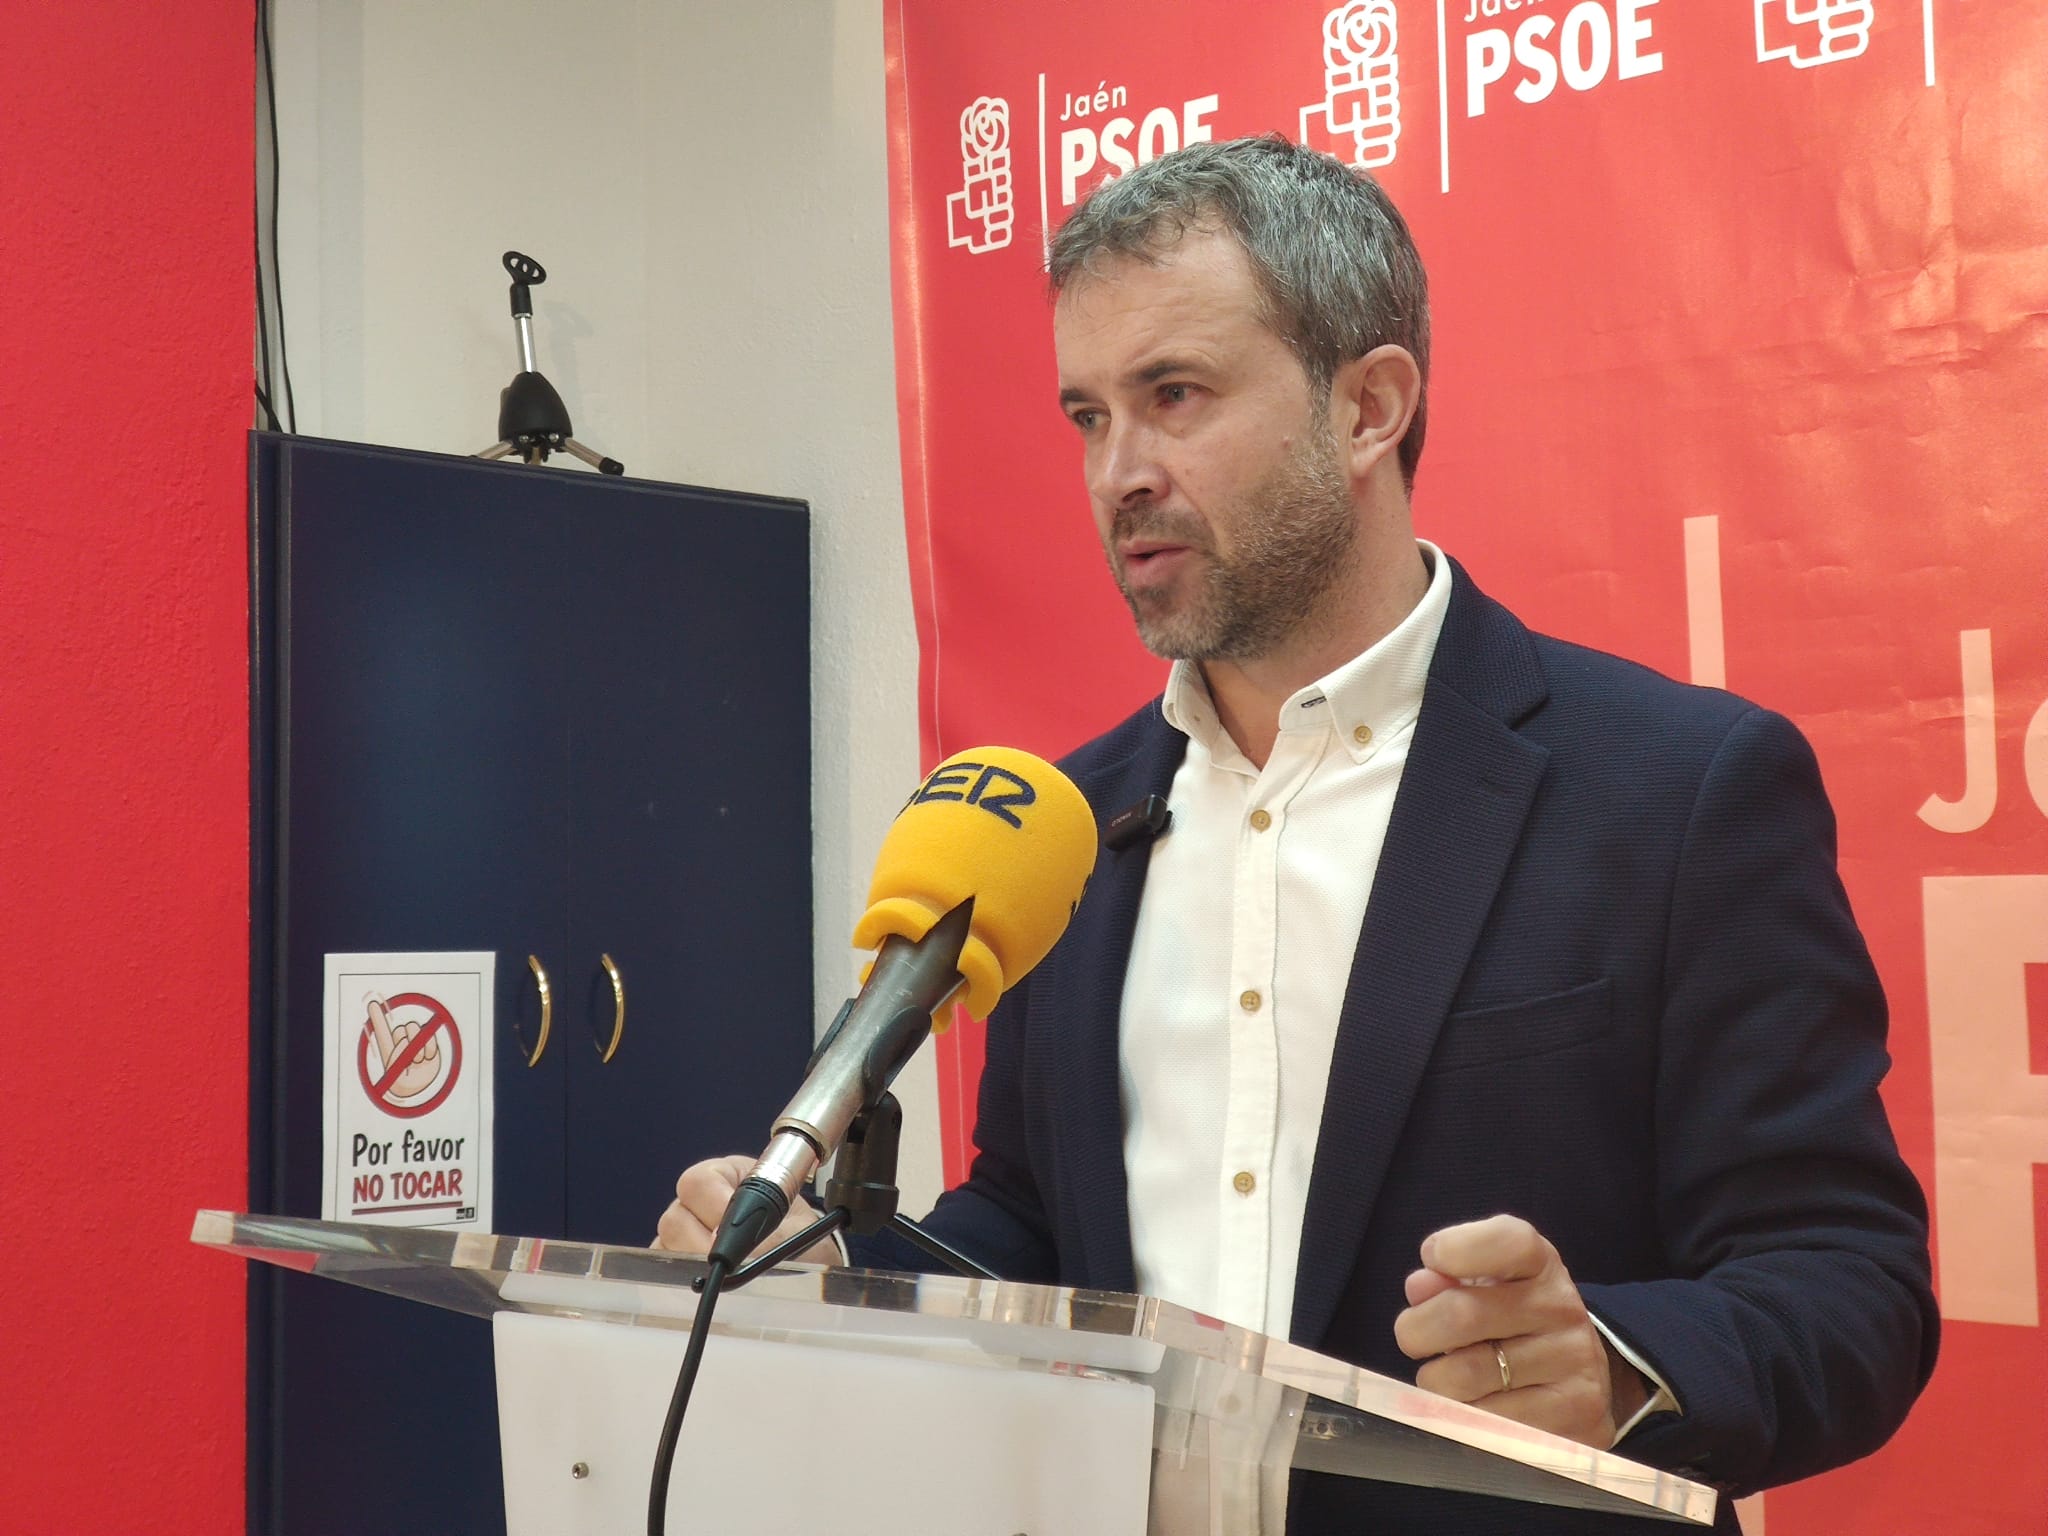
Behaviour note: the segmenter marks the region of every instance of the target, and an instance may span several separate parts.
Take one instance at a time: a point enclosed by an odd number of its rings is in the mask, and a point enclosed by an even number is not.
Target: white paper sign
[[[491,1230],[494,1102],[493,1021],[495,955],[491,952],[326,954],[324,975],[323,1150],[322,1217],[330,1220]]]

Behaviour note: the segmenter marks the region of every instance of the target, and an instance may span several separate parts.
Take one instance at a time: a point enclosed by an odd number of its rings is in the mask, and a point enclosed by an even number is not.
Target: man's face
[[[1241,247],[1227,234],[1190,232],[1157,266],[1123,260],[1070,286],[1057,301],[1054,327],[1062,406],[1083,436],[1086,483],[1109,564],[1148,648],[1166,658],[1243,661],[1268,654],[1317,616],[1317,607],[1345,568],[1357,531],[1356,509],[1323,401],[1317,400],[1292,350],[1260,318],[1255,280]]]

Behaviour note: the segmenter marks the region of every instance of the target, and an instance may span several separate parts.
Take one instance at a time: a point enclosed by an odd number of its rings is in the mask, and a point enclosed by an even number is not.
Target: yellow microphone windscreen
[[[884,839],[869,892],[869,904],[853,933],[853,947],[872,950],[891,934],[918,941],[936,921],[971,896],[974,900],[971,929],[959,965],[967,984],[961,1000],[975,1018],[986,1018],[1004,992],[1044,958],[1063,931],[1094,868],[1099,835],[1092,810],[1074,783],[1050,763],[1025,751],[1003,747],[983,747],[956,754],[934,769],[898,815]]]

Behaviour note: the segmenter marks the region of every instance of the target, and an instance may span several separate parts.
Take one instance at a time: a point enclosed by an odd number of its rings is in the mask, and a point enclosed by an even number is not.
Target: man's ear
[[[1363,480],[1382,461],[1393,461],[1418,407],[1422,388],[1421,371],[1412,354],[1398,345],[1388,343],[1344,364],[1333,377],[1331,404],[1334,426],[1338,429],[1340,447],[1353,480]]]

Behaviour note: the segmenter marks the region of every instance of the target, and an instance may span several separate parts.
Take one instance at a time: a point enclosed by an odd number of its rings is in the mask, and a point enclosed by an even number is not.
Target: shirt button
[[[1262,831],[1267,830],[1273,821],[1269,812],[1262,808],[1254,810],[1250,815],[1249,821],[1254,830]]]
[[[1241,994],[1239,1001],[1241,1008],[1248,1013],[1256,1013],[1260,1008],[1262,1001],[1261,994],[1255,990],[1247,990]]]
[[[1370,727],[1365,725],[1358,725],[1353,732],[1354,741],[1360,746],[1369,745],[1373,737],[1373,733]]]
[[[1234,1189],[1241,1195],[1250,1195],[1256,1189],[1256,1179],[1250,1171],[1240,1171],[1234,1177],[1232,1181]]]

